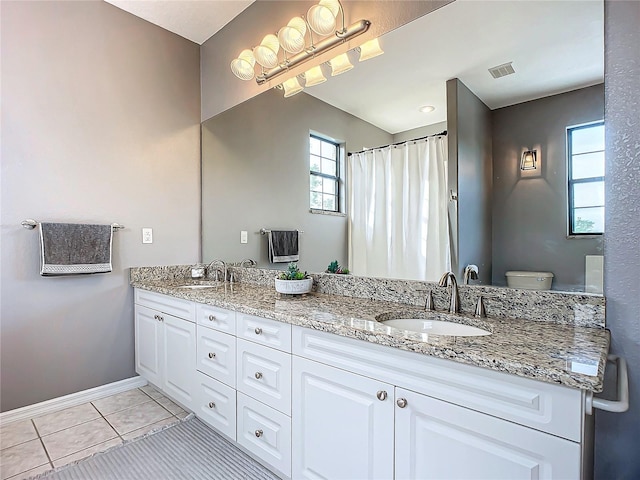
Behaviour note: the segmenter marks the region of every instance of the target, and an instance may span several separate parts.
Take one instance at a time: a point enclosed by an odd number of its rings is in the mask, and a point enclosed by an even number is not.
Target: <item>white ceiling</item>
[[[545,0],[458,0],[381,37],[380,43],[386,54],[359,64],[351,71],[305,90],[309,94],[365,120],[391,133],[396,133],[446,120],[446,80],[458,77],[490,108],[494,109],[599,83],[604,80],[604,9],[602,0],[549,1]],[[105,0],[114,5],[195,42],[201,44],[251,4],[251,0]],[[487,69],[512,61],[516,74],[493,80]],[[436,111],[426,114],[417,111],[421,105],[434,105]],[[350,52],[356,64],[357,52]]]
[[[249,6],[255,0],[104,0],[113,5],[200,45],[213,35]]]
[[[512,0],[507,1],[457,0],[452,3],[381,37],[379,42],[386,54],[356,65],[353,70],[306,90],[309,94],[363,119],[391,133],[395,133],[446,120],[446,80],[457,77],[490,108],[494,109],[603,82],[604,70],[603,2],[594,0],[552,1]],[[491,76],[487,69],[512,61],[516,74],[496,79]],[[417,111],[421,105],[434,105],[436,110],[428,114]],[[352,52],[353,59],[357,62],[357,53]],[[345,95],[345,91],[358,93]]]

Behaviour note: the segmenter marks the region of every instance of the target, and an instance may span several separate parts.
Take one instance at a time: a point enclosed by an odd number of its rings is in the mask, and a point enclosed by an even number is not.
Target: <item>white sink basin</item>
[[[182,285],[184,286],[179,286],[176,288],[187,289],[199,289],[214,288],[217,286],[213,285]]]
[[[479,336],[490,335],[491,332],[473,326],[457,323],[437,320],[421,319],[412,318],[414,319],[393,319],[380,322],[385,325],[399,329],[434,335],[461,336]]]

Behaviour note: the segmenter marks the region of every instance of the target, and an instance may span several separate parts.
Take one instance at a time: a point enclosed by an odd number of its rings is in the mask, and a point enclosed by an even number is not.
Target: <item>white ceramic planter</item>
[[[309,278],[300,280],[282,280],[275,278],[275,287],[277,292],[285,294],[303,294],[311,292],[313,284],[313,279]]]

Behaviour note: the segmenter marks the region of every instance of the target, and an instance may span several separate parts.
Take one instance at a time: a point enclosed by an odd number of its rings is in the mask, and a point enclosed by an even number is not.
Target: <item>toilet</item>
[[[511,288],[533,290],[550,290],[554,275],[550,272],[522,271],[507,271],[505,275],[507,280],[507,286]]]

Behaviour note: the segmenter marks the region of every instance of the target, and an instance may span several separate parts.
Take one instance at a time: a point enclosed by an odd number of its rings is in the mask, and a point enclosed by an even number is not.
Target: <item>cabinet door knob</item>
[[[408,402],[407,401],[405,398],[399,398],[396,403],[397,403],[398,407],[403,408],[405,408],[406,407]]]
[[[262,374],[261,372],[256,372],[254,376],[255,376],[256,379],[261,379],[263,375]]]
[[[255,436],[259,438],[260,437],[263,435],[263,430],[259,429],[255,431]]]
[[[154,315],[154,319],[159,320],[159,315],[155,314],[157,315]]]
[[[212,400],[211,403],[210,401],[208,405],[211,409],[215,408],[216,405],[215,404]]]
[[[254,331],[255,333],[255,334],[259,335],[262,334],[262,329],[260,327],[256,327]]]
[[[208,319],[211,321],[215,321],[216,319],[217,318],[213,315],[209,315]]]
[[[379,390],[376,395],[379,400],[382,401],[386,400],[387,396],[387,392],[383,390]]]
[[[212,359],[216,357],[216,353],[212,352],[211,351],[208,355],[210,359]]]

